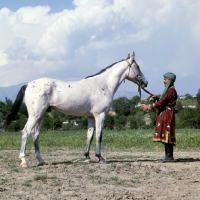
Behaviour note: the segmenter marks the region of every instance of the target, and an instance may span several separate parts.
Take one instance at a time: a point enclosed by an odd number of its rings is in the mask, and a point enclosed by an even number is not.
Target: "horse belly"
[[[74,91],[75,92],[69,91],[64,93],[61,93],[56,95],[56,97],[51,103],[50,101],[50,106],[54,109],[62,113],[71,115],[84,116],[92,116],[92,110],[91,101],[87,95],[81,92],[78,93]]]

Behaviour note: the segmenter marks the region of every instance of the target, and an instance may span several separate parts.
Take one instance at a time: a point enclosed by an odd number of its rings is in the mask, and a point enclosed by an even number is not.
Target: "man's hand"
[[[153,101],[154,103],[159,100],[159,97],[157,95],[153,94],[150,98],[150,101]]]
[[[144,105],[140,107],[141,110],[145,112],[149,110],[149,105]]]

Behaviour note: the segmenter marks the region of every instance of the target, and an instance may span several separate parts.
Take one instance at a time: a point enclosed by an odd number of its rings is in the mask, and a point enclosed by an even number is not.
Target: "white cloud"
[[[1,68],[0,79],[0,86],[6,86],[32,80],[44,76],[48,76],[58,78],[63,78],[66,72],[66,78],[72,79],[85,76],[109,65],[126,57],[128,53],[135,51],[143,73],[148,76],[149,85],[150,89],[154,90],[154,85],[157,84],[156,90],[162,90],[163,85],[159,86],[158,81],[162,80],[162,74],[169,70],[173,70],[182,81],[181,77],[189,78],[193,75],[193,80],[199,81],[197,74],[200,70],[199,67],[200,59],[200,28],[200,16],[199,12],[200,6],[200,2],[187,0],[145,0],[141,1],[135,0],[73,0],[74,10],[68,10],[66,9],[61,12],[52,14],[50,12],[51,8],[47,6],[27,7],[23,7],[14,12],[6,8],[0,9],[0,27],[1,31],[0,50],[0,64]],[[9,70],[15,71],[15,74],[9,73]],[[17,74],[18,78],[12,78]],[[9,80],[13,81],[5,81],[5,77]],[[154,75],[156,72],[156,79]]]
[[[1,50],[0,51],[0,67],[5,65],[8,63],[7,59],[8,61],[8,57],[6,53]]]

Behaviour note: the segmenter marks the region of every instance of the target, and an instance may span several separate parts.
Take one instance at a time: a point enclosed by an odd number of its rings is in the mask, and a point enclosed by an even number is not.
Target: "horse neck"
[[[107,87],[110,91],[114,95],[120,85],[124,80],[126,76],[128,67],[127,67],[128,65],[126,61],[122,61],[118,63],[117,63],[113,66],[111,68],[107,69],[104,76],[106,77],[104,81],[104,82],[107,86]]]

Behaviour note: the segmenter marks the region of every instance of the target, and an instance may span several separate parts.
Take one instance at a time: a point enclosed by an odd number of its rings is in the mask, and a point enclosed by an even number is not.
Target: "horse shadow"
[[[143,162],[147,162],[158,163],[158,159],[133,159],[135,160],[127,159],[110,159],[112,160],[107,159],[105,164],[116,163],[132,163]],[[64,161],[58,162],[60,161],[56,162],[50,163],[50,165],[71,165],[77,163],[84,163],[93,164],[97,164],[100,162],[96,161],[86,162],[82,160],[78,161],[73,161],[74,160],[70,161]],[[200,159],[196,158],[178,158],[176,159],[172,162],[170,163],[185,163],[196,162],[200,162]]]

